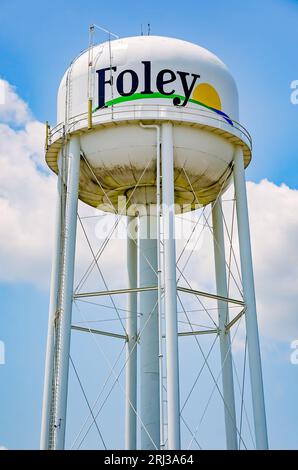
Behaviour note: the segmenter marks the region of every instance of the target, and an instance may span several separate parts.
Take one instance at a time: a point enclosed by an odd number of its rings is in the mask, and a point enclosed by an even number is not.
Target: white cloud
[[[44,125],[30,118],[30,114],[25,104],[6,83],[7,95],[11,100],[4,105],[0,105],[0,154],[1,165],[0,180],[0,211],[1,215],[0,236],[0,257],[2,269],[0,275],[0,279],[4,281],[24,281],[42,283],[48,276],[49,265],[48,240],[52,233],[52,221],[54,204],[55,178],[48,173],[38,171],[38,166],[44,166],[43,155]],[[18,124],[18,129],[8,122],[14,118]]]
[[[2,267],[0,274],[0,281],[7,281],[11,282],[22,281],[29,282],[44,288],[48,288],[50,280],[51,261],[56,199],[56,177],[48,170],[44,160],[44,143],[45,133],[44,124],[33,119],[27,106],[16,94],[14,90],[4,81],[0,79],[0,85],[4,86],[6,91],[6,100],[5,105],[0,105],[0,160],[1,164],[0,181],[0,212],[1,216],[0,233],[0,263]],[[78,236],[80,248],[78,252],[78,272],[82,273],[87,267],[91,260],[87,245],[83,240],[84,236],[78,227]],[[95,212],[82,204],[80,209],[83,214]],[[115,254],[115,242],[108,247],[107,256],[110,250]],[[88,236],[95,238],[94,230],[88,230]],[[115,261],[121,258],[121,248]]]
[[[23,124],[28,121],[32,119],[31,113],[28,106],[17,94],[14,88],[6,81],[0,78],[0,122],[10,123],[14,126]]]
[[[53,231],[56,187],[56,177],[45,170],[43,146],[44,142],[44,125],[33,119],[27,105],[17,95],[15,91],[7,82],[0,80],[0,84],[5,88],[5,104],[0,106],[0,211],[1,215],[0,234],[0,281],[25,281],[47,289],[49,284]],[[256,287],[260,325],[263,335],[277,339],[289,341],[298,337],[297,293],[298,279],[297,241],[298,229],[298,191],[263,180],[259,183],[248,183],[248,190]],[[120,263],[125,262],[125,241],[112,241],[105,255],[103,269],[109,280],[123,284],[122,276],[114,274],[121,271]],[[205,287],[213,283],[213,270],[211,260],[212,243],[205,239],[200,252],[202,259],[196,267],[196,285],[202,283]],[[90,259],[86,243],[82,242],[83,236],[79,230],[79,246],[77,264],[81,274],[87,266]],[[88,222],[88,235],[95,241],[95,221]],[[93,210],[82,205],[83,213],[94,214]],[[101,243],[97,239],[97,246]]]
[[[278,341],[285,341],[290,344],[292,340],[298,338],[298,317],[297,313],[298,297],[298,252],[297,248],[298,232],[298,190],[292,189],[284,184],[279,186],[267,180],[263,180],[258,183],[248,182],[247,187],[254,271],[257,305],[258,320],[262,336],[269,340],[273,338]],[[196,274],[191,277],[195,280],[194,285],[199,289],[209,289],[214,290],[214,276],[212,252],[211,237],[205,236],[202,251],[195,253],[193,262],[188,271]],[[239,252],[236,226],[234,232],[234,248],[239,265]],[[225,213],[227,220],[231,217],[232,203],[224,203]],[[230,296],[240,297],[232,281]],[[229,201],[233,196],[233,187],[223,197]],[[232,270],[235,277],[238,282],[237,272],[234,265]],[[226,256],[228,253],[228,246],[226,246]]]
[[[259,184],[248,182],[248,189],[251,227],[256,289],[260,327],[264,336],[273,336],[277,339],[289,341],[298,337],[298,317],[297,313],[298,295],[298,252],[297,248],[298,230],[298,191],[290,188],[285,185],[278,186],[263,179]]]

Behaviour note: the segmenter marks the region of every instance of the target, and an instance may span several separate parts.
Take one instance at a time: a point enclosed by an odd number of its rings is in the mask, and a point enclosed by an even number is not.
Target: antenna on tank
[[[120,36],[102,27],[95,24],[92,24],[93,28],[96,28],[101,31],[106,33],[110,36],[112,36],[117,39],[119,39]]]
[[[148,28],[147,35],[150,36],[151,28],[151,26],[149,22],[147,26]]]
[[[92,129],[92,118],[93,96],[93,82],[92,80],[93,76],[92,72],[93,64],[93,60],[94,40],[94,36],[95,30],[94,25],[90,25],[89,28],[89,36],[88,57],[88,129]]]
[[[141,36],[143,36],[143,25],[141,23]]]
[[[112,99],[113,99],[112,74],[112,62],[111,41],[111,37],[116,38],[114,39],[119,39],[119,35],[116,34],[107,29],[95,24],[89,25],[89,34],[88,57],[88,117],[88,130],[92,129],[92,120],[93,98],[93,57],[95,29],[97,29],[107,34],[108,36],[109,47],[110,69],[110,76]],[[112,107],[112,115],[113,113],[113,105]]]

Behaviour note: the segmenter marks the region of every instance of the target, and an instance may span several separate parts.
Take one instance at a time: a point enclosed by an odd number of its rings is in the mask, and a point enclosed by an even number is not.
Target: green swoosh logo
[[[142,99],[151,99],[155,98],[162,99],[169,99],[173,100],[175,98],[179,98],[183,102],[185,98],[181,95],[176,94],[168,95],[164,95],[158,92],[153,93],[149,94],[136,93],[132,95],[128,96],[121,96],[106,102],[105,106],[110,107],[113,105],[130,101],[134,101]],[[199,105],[208,109],[222,116],[229,124],[233,126],[233,123],[229,116],[220,110],[211,107],[203,103],[193,99],[189,99],[189,102]],[[93,113],[97,111],[100,108],[96,107],[93,111]]]

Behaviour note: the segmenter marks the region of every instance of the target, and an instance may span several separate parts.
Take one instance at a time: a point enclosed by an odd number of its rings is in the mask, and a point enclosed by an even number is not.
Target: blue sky
[[[235,0],[202,2],[198,1],[178,2],[174,0],[144,2],[114,0],[113,4],[89,0],[40,1],[2,0],[0,18],[0,77],[16,87],[17,94],[27,102],[36,120],[55,123],[56,91],[62,76],[72,58],[88,45],[88,25],[95,23],[110,29],[122,37],[136,35],[150,23],[152,34],[177,37],[199,44],[215,53],[227,64],[237,83],[240,97],[240,122],[253,134],[254,154],[252,163],[247,171],[247,178],[258,184],[264,177],[276,185],[283,183],[293,189],[298,189],[298,134],[297,130],[298,110],[290,101],[290,83],[298,77],[297,45],[298,41],[298,2],[289,0],[271,0],[240,2]],[[0,338],[6,343],[6,366],[0,366],[1,393],[0,410],[0,444],[10,448],[38,448],[48,301],[48,291],[27,282],[7,279],[0,284],[1,305]],[[272,342],[264,338],[263,356],[270,445],[275,448],[297,448],[297,399],[298,367],[289,363],[290,341],[298,337],[297,329],[287,340]],[[74,354],[79,354],[85,340],[74,338]],[[70,409],[75,409],[77,393],[70,397]],[[89,377],[88,390],[93,395],[93,382]],[[112,440],[113,430],[112,424],[107,433]],[[98,34],[97,41],[106,40],[104,35]],[[86,359],[80,367],[89,366]],[[50,239],[47,250],[51,250]]]
[[[241,98],[240,103],[241,119],[254,136],[255,154],[254,164],[248,171],[249,177],[257,180],[264,177],[280,182],[287,178],[287,184],[294,184],[298,176],[291,164],[298,144],[294,147],[295,126],[297,110],[289,101],[289,85],[298,75],[298,64],[295,60],[297,37],[297,2],[289,0],[266,0],[262,2],[252,1],[240,4],[236,0],[203,2],[189,2],[181,16],[178,2],[115,2],[112,9],[108,4],[93,1],[67,0],[62,4],[57,0],[52,1],[50,9],[46,3],[31,0],[27,2],[3,0],[1,4],[0,30],[0,63],[2,76],[15,85],[38,119],[55,122],[56,91],[63,73],[74,56],[88,45],[88,24],[95,23],[106,25],[120,36],[137,35],[150,21],[152,34],[174,36],[197,43],[216,53],[229,67],[237,82]],[[287,123],[280,132],[281,119]],[[98,40],[107,38],[97,35]],[[271,135],[275,135],[274,144]]]

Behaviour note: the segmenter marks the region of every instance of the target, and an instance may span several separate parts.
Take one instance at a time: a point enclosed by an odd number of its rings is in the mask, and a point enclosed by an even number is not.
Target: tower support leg
[[[228,450],[237,450],[237,433],[234,390],[232,357],[230,335],[229,331],[226,330],[226,326],[229,321],[228,303],[223,301],[218,301],[218,315],[220,335],[219,334],[222,374],[222,380],[224,404],[225,423],[226,435],[226,445]],[[217,294],[224,297],[228,297],[226,270],[223,220],[222,205],[221,198],[219,198],[213,207],[212,211],[214,251],[216,280]]]
[[[65,216],[62,228],[62,243],[63,247],[62,251],[60,285],[59,288],[60,292],[58,309],[57,314],[57,336],[55,344],[55,351],[54,384],[55,388],[54,399],[54,418],[53,422],[54,430],[54,440],[53,447],[56,451],[64,449],[65,441],[66,416],[67,406],[69,363],[71,328],[72,306],[74,271],[76,236],[78,195],[80,164],[80,141],[78,136],[72,136],[67,148],[67,178],[66,197]]]
[[[140,405],[141,425],[141,450],[150,450],[159,449],[160,443],[160,421],[159,384],[159,370],[158,311],[157,304],[158,298],[157,291],[148,291],[139,293],[140,329],[140,387],[141,401]],[[156,286],[157,282],[157,251],[156,228],[156,214],[152,215],[147,212],[139,216],[139,287]]]
[[[164,287],[165,309],[166,339],[167,390],[168,416],[168,449],[180,449],[180,409],[179,386],[179,369],[178,346],[177,298],[176,265],[176,256],[174,226],[175,209],[174,202],[174,169],[173,146],[173,124],[166,122],[161,125],[162,131],[162,198],[164,237]]]
[[[127,343],[126,376],[125,433],[125,446],[126,450],[135,450],[137,447],[137,416],[136,412],[137,408],[137,322],[137,293],[130,293],[128,296],[128,309],[126,325],[127,334],[128,338]],[[128,288],[137,288],[137,245],[135,233],[135,226],[137,219],[134,217],[128,217],[127,224],[127,259],[128,281]]]
[[[63,213],[63,207],[65,203],[65,197],[62,181],[61,152],[58,161],[59,169],[57,183],[57,200],[56,205],[55,228],[52,263],[51,286],[50,290],[49,313],[46,355],[45,365],[44,388],[43,398],[42,417],[40,445],[40,450],[47,450],[51,448],[50,435],[50,426],[53,409],[53,379],[55,348],[55,320],[58,309],[59,289],[59,285],[61,273],[61,233]]]
[[[250,236],[248,212],[244,165],[242,148],[238,146],[235,151],[234,162],[234,169],[233,173],[234,177],[238,231],[240,255],[243,291],[246,308],[245,318],[246,322],[247,342],[249,362],[251,387],[252,391],[252,398],[256,444],[257,449],[268,449],[268,442],[266,420],[263,384],[261,362],[256,306],[252,260]]]

